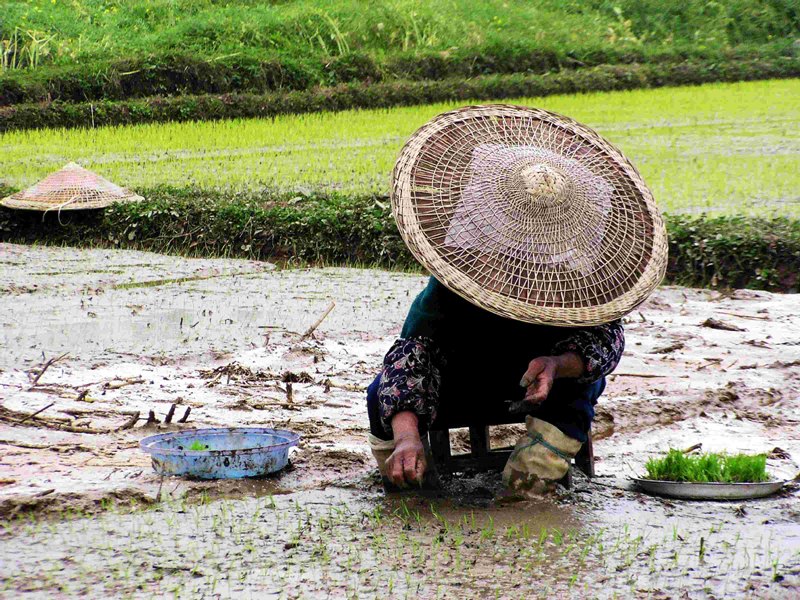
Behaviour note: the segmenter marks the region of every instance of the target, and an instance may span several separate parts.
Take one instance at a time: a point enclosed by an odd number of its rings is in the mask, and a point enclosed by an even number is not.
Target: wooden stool
[[[469,425],[469,430],[471,453],[452,455],[450,445],[449,428],[445,427],[431,429],[428,434],[432,457],[439,472],[448,474],[470,470],[481,471],[502,469],[507,461],[514,447],[498,449],[491,449],[489,442],[489,425]],[[594,477],[594,461],[591,432],[590,430],[587,441],[583,445],[574,458],[575,466],[590,478]],[[569,471],[560,482],[569,489],[571,483],[571,477]]]

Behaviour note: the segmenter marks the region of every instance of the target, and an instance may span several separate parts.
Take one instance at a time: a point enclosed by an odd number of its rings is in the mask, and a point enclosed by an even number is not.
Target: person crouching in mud
[[[440,115],[418,130],[402,149],[393,173],[392,208],[401,236],[413,254],[432,275],[426,288],[414,299],[400,335],[384,358],[382,370],[368,389],[369,442],[384,482],[398,486],[419,485],[432,468],[426,433],[431,427],[459,423],[485,424],[509,422],[508,412],[524,413],[527,434],[518,441],[503,470],[503,482],[514,491],[544,492],[567,473],[571,460],[587,440],[597,402],[624,349],[624,333],[620,318],[644,301],[662,279],[668,258],[664,222],[641,176],[622,153],[592,130],[565,117],[542,110],[510,105],[469,106]]]
[[[492,314],[468,302],[431,277],[426,288],[415,298],[400,335],[384,358],[383,370],[368,388],[367,399],[370,428],[370,444],[382,476],[398,487],[421,483],[429,461],[421,439],[438,419],[452,423],[451,414],[480,422],[495,422],[509,412],[508,400],[528,402],[530,415],[526,421],[529,436],[523,438],[503,471],[504,484],[514,487],[536,488],[538,479],[545,483],[558,481],[566,474],[569,464],[586,439],[594,416],[594,406],[605,387],[605,377],[618,365],[624,346],[624,331],[619,319],[604,325],[571,329],[528,324]]]

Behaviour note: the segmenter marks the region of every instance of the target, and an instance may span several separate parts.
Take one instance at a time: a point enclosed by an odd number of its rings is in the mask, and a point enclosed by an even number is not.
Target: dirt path
[[[424,276],[340,268],[281,270],[267,264],[232,260],[194,260],[140,253],[0,245],[0,512],[6,517],[29,511],[95,510],[109,500],[151,503],[160,489],[163,498],[232,496],[237,498],[285,493],[301,500],[332,486],[370,502],[378,488],[365,441],[364,387],[371,381],[415,294],[425,285]],[[598,481],[586,507],[593,523],[618,523],[628,518],[645,526],[655,509],[663,528],[671,515],[699,530],[711,515],[735,523],[731,507],[703,513],[696,503],[665,503],[600,485],[617,485],[657,452],[702,442],[707,450],[773,451],[770,467],[794,474],[800,457],[800,318],[797,297],[745,291],[731,293],[661,287],[644,306],[626,319],[627,351],[602,400],[595,429]],[[176,427],[250,425],[287,427],[302,434],[302,444],[293,457],[294,470],[268,480],[216,483],[160,481],[137,446],[143,436]],[[759,504],[759,521],[794,558],[800,546],[800,515],[796,492]],[[301,335],[334,301],[336,306],[311,337],[301,341]],[[44,362],[70,353],[54,363],[33,383]],[[172,404],[177,406],[172,424],[162,423]],[[790,587],[799,583],[800,571],[784,579]],[[563,502],[574,503],[585,495],[577,492]],[[190,408],[186,424],[174,423]],[[146,423],[150,410],[159,422]]]

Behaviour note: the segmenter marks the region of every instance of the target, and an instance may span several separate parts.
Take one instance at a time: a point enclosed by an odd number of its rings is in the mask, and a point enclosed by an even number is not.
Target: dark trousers
[[[547,399],[541,404],[531,410],[530,414],[555,426],[568,436],[585,443],[595,413],[594,406],[605,387],[605,377],[592,383],[580,383],[571,379],[560,379],[556,380]],[[462,427],[480,424],[492,425],[524,421],[524,415],[510,415],[508,411],[508,403],[499,397],[495,398],[487,395],[477,395],[461,394],[457,396],[442,394],[433,428],[448,427]],[[367,404],[371,433],[380,439],[389,440],[392,436],[383,429],[379,414],[379,403],[377,394],[380,381],[380,374],[367,389]],[[420,434],[428,433],[421,427]],[[524,395],[524,390],[520,389],[520,395]]]

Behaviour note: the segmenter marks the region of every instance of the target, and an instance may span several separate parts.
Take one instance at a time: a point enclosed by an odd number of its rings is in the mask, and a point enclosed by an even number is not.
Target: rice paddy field
[[[249,191],[272,189],[303,192],[336,190],[346,194],[387,193],[392,165],[406,137],[431,117],[457,105],[437,104],[405,108],[287,116],[272,119],[111,127],[86,130],[48,130],[12,132],[0,135],[0,183],[17,189],[31,184],[72,160],[123,185],[142,191],[161,185]],[[640,169],[663,209],[670,213],[690,213],[800,216],[800,79],[705,85],[705,86],[515,99],[512,103],[541,107],[573,117],[592,126],[622,149]]]

